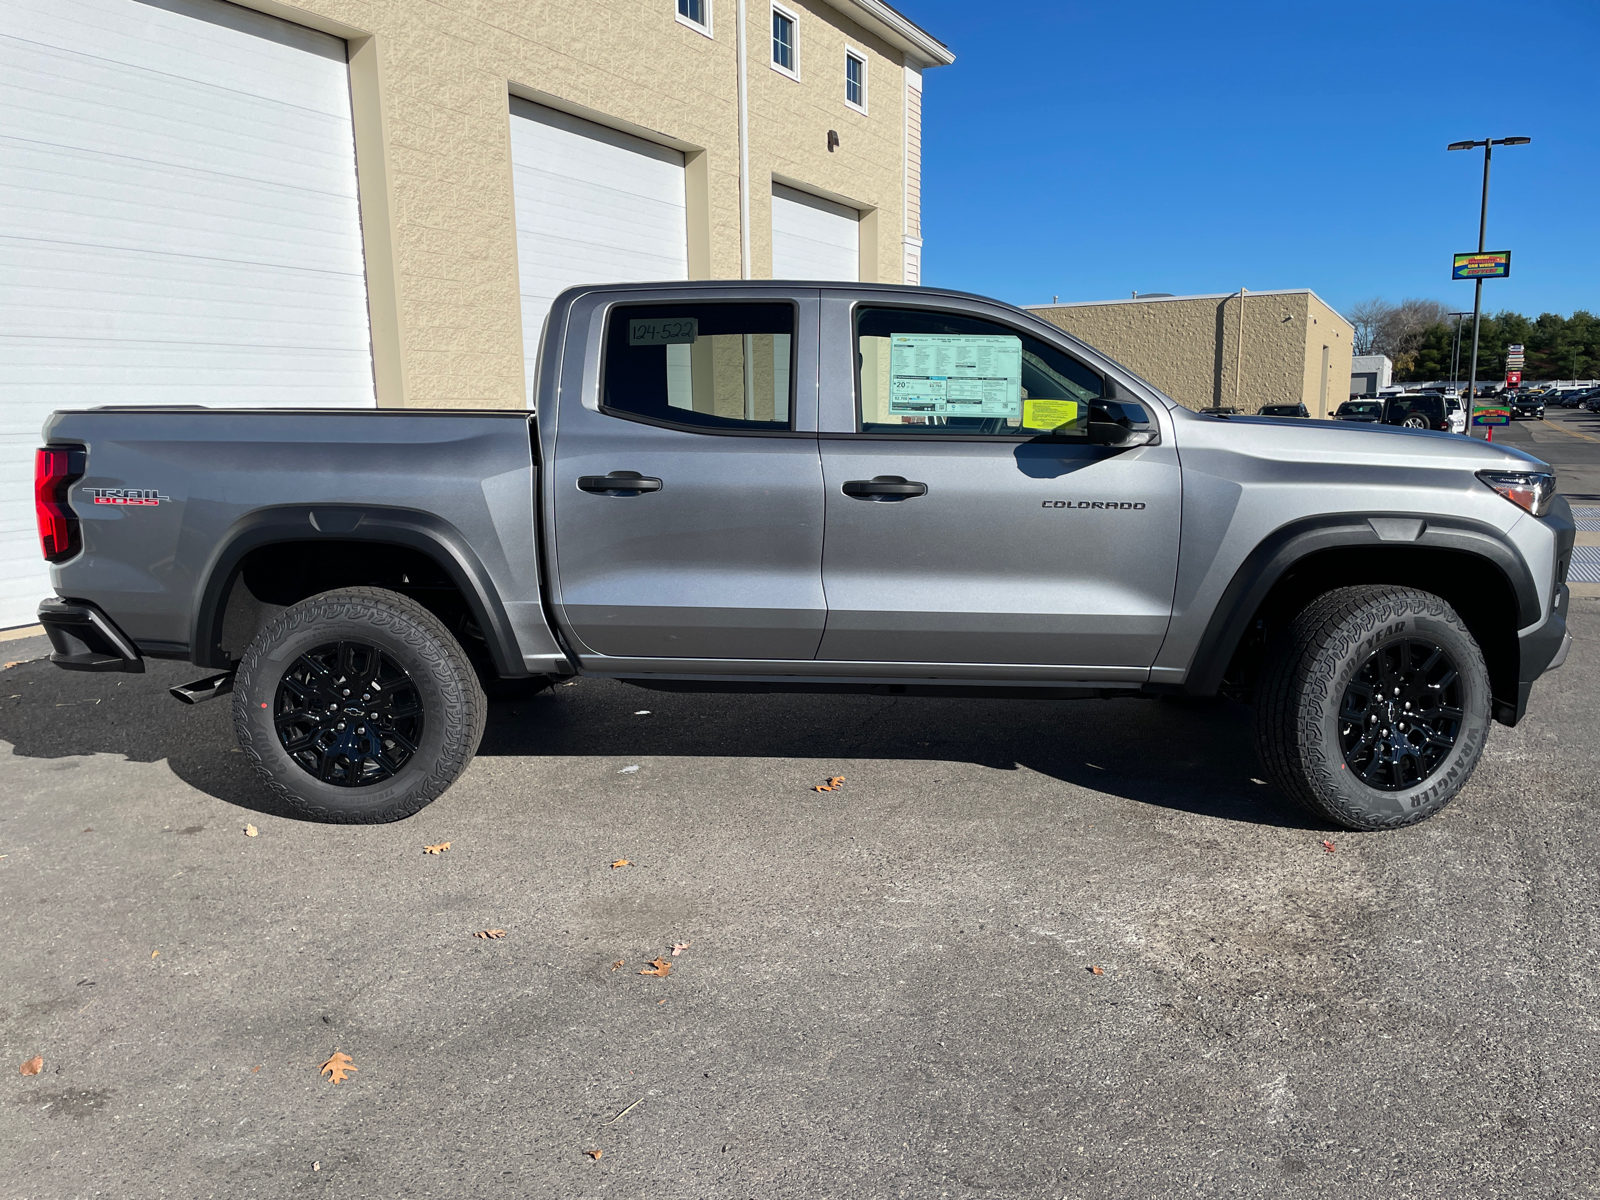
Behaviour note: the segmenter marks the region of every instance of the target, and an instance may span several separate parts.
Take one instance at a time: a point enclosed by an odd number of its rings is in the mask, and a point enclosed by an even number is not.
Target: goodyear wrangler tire
[[[1301,611],[1271,649],[1257,694],[1257,746],[1267,779],[1315,814],[1350,830],[1376,830],[1410,825],[1437,813],[1466,784],[1484,748],[1492,709],[1489,682],[1481,650],[1454,609],[1441,598],[1416,589],[1360,585],[1323,594]]]
[[[382,823],[409,817],[443,793],[469,765],[481,738],[488,708],[475,672],[459,644],[432,614],[404,595],[365,586],[321,593],[284,610],[259,634],[246,651],[235,678],[233,716],[238,743],[271,790],[296,811],[315,820],[342,823]]]

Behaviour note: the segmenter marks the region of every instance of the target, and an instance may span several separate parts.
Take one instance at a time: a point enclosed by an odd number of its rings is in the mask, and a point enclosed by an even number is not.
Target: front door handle
[[[631,471],[613,471],[604,476],[579,476],[577,482],[578,489],[591,493],[632,496],[662,490],[663,484],[660,478],[646,477]]]
[[[878,476],[868,480],[854,480],[843,482],[842,489],[844,494],[853,498],[874,501],[902,501],[927,494],[928,488],[925,483],[907,480],[898,476]]]

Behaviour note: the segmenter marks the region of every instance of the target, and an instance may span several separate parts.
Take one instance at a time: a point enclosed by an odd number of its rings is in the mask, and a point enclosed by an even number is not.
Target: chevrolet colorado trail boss
[[[1018,308],[962,293],[893,286],[750,282],[596,286],[568,290],[547,317],[529,411],[246,411],[108,408],[54,413],[38,455],[37,508],[56,593],[39,611],[63,669],[142,671],[144,657],[183,659],[217,674],[173,692],[191,702],[231,692],[237,740],[269,788],[301,812],[333,822],[380,822],[406,817],[444,792],[470,762],[485,725],[487,695],[583,674],[666,690],[835,691],[1049,697],[1227,694],[1254,702],[1262,767],[1272,784],[1328,821],[1359,830],[1409,825],[1441,809],[1470,777],[1493,721],[1516,724],[1536,678],[1564,661],[1573,519],[1548,466],[1513,449],[1425,430],[1193,413],[1089,346]]]

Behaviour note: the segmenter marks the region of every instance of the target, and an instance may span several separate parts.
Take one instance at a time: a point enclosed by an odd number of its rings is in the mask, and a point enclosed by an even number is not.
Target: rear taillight
[[[55,562],[68,558],[81,548],[80,524],[68,501],[68,487],[84,475],[86,456],[83,447],[47,447],[36,451],[35,490],[36,513],[43,555],[47,561]]]

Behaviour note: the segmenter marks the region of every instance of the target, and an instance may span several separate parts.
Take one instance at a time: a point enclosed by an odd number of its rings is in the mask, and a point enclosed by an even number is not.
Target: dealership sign
[[[1511,411],[1507,406],[1476,406],[1473,415],[1473,426],[1483,426],[1508,425],[1511,420]]]
[[[1509,278],[1511,251],[1496,252],[1456,253],[1453,258],[1452,280],[1468,279]]]

